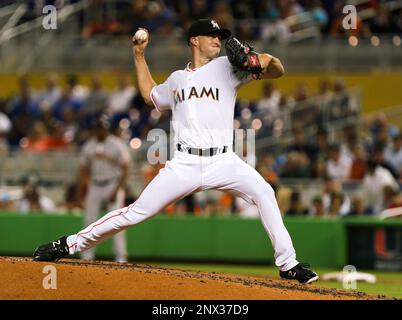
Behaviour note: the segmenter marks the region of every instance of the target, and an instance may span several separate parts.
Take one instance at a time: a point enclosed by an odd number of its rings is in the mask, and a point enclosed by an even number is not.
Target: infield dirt
[[[318,299],[323,300],[378,299],[382,297],[372,296],[359,292],[343,291],[319,287],[319,282],[309,285],[302,285],[277,278],[242,276],[155,267],[150,265],[126,263],[124,264],[111,262],[64,259],[56,263],[33,262],[31,258],[11,257],[0,257],[0,299],[75,299],[150,300],[251,300]],[[46,265],[52,265],[56,267],[57,275],[57,289],[44,289],[43,281],[47,274],[43,271]]]

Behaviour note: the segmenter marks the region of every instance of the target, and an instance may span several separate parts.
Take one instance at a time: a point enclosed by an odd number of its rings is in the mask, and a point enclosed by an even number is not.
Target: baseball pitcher
[[[257,206],[264,227],[272,243],[275,253],[275,263],[282,278],[295,279],[302,283],[308,283],[318,280],[318,275],[309,269],[308,264],[299,263],[289,234],[285,227],[278,207],[273,189],[256,170],[240,159],[233,151],[233,134],[234,108],[238,89],[254,79],[277,78],[284,74],[284,69],[279,59],[267,53],[257,53],[249,46],[232,37],[229,30],[220,28],[216,20],[202,19],[193,23],[187,32],[187,43],[191,51],[192,59],[183,69],[173,72],[164,83],[157,85],[151,75],[145,57],[145,50],[149,41],[149,36],[145,29],[138,30],[133,39],[133,54],[140,92],[146,103],[161,112],[168,109],[172,110],[172,117],[176,148],[174,156],[147,186],[136,201],[127,207],[112,211],[77,234],[61,237],[57,241],[40,246],[34,253],[34,260],[43,261],[55,261],[67,255],[85,251],[118,232],[151,218],[169,204],[189,194],[204,190],[213,189],[230,192]],[[226,56],[219,56],[222,44],[225,39]]]

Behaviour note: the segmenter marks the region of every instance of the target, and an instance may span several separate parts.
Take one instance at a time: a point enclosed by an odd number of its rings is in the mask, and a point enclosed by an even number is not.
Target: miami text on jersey
[[[177,90],[173,90],[173,95],[175,104],[180,103],[186,100],[189,100],[193,98],[210,98],[214,100],[219,101],[219,88],[214,88],[210,87],[208,90],[204,87],[201,89],[196,90],[198,89],[197,88],[193,86],[188,90],[182,89]]]

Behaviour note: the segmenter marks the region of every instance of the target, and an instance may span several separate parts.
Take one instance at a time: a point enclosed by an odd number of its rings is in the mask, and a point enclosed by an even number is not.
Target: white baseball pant
[[[272,243],[275,253],[275,264],[283,271],[287,271],[297,265],[296,254],[289,233],[285,227],[278,207],[273,189],[262,177],[257,171],[242,160],[232,151],[209,157],[204,157],[175,151],[173,159],[167,162],[164,168],[160,170],[158,174],[147,186],[135,202],[126,207],[112,211],[80,232],[67,238],[70,254],[85,251],[120,231],[149,219],[158,213],[169,204],[191,193],[209,189],[214,189],[230,192],[257,206],[264,227]]]

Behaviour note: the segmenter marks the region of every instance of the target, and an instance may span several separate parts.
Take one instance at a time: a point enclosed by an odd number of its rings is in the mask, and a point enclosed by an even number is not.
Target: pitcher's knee
[[[127,215],[129,220],[130,220],[130,224],[134,225],[150,218],[159,212],[158,208],[149,204],[145,207],[142,207],[134,203],[133,205],[128,207],[128,211]]]
[[[254,191],[254,200],[257,202],[262,199],[270,198],[275,197],[275,192],[271,186],[271,185],[265,182],[266,183],[259,184],[257,185],[255,190]]]

